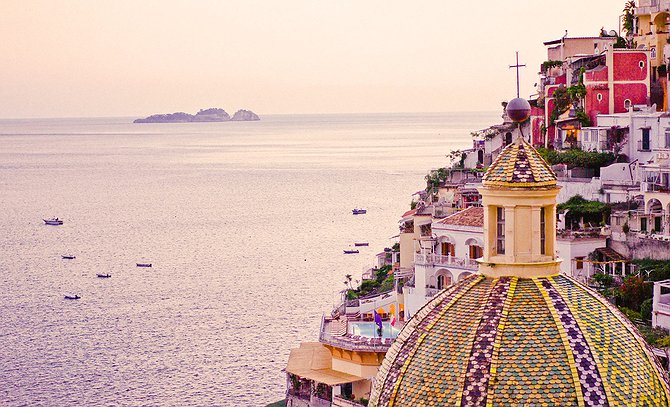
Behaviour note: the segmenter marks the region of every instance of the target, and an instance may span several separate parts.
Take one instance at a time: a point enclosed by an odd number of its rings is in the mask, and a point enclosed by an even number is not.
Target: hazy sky
[[[152,113],[181,111],[194,112],[199,108],[222,107],[231,113],[242,107],[261,113],[424,112],[498,110],[500,101],[515,97],[515,74],[507,67],[514,62],[514,50],[520,50],[520,60],[529,66],[522,71],[522,95],[529,96],[546,52],[542,42],[562,37],[566,28],[571,36],[597,35],[601,26],[616,30],[624,1],[601,0],[529,1],[373,0],[338,0],[134,1],[0,0],[0,117],[146,116]]]

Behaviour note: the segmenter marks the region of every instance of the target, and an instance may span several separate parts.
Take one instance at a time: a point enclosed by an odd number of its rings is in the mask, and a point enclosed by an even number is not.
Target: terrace
[[[415,253],[415,264],[429,266],[444,266],[468,270],[474,271],[478,271],[478,263],[476,259],[464,258],[459,258],[449,255],[425,254]]]
[[[401,329],[401,322],[399,322],[393,328],[388,321],[383,323],[382,336],[378,337],[375,323],[359,319],[355,320],[351,320],[345,317],[331,318],[323,316],[322,320],[319,341],[324,344],[347,350],[354,351],[383,353],[387,352]]]

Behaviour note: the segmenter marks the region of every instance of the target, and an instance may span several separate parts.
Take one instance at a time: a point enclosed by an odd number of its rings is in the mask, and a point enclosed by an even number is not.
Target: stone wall
[[[634,259],[642,259],[646,258],[658,260],[670,260],[670,241],[666,241],[647,238],[641,238],[635,233],[628,233],[625,242],[611,240],[610,247],[624,256]]]

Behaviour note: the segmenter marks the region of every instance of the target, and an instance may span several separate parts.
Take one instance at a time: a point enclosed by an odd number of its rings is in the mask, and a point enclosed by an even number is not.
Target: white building
[[[653,308],[652,311],[652,323],[653,327],[659,327],[670,330],[670,280],[666,280],[662,281],[654,282]]]
[[[483,243],[483,207],[470,207],[443,219],[433,221],[431,226],[432,234],[416,240],[414,250],[414,276],[413,283],[407,284],[403,287],[405,308],[410,315],[414,315],[422,306],[440,290],[477,271],[478,266],[475,259],[482,257]]]

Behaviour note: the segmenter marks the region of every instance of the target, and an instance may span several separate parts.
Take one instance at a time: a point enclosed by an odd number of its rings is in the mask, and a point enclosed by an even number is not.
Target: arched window
[[[624,107],[626,110],[630,109],[630,108],[632,104],[631,100],[629,99],[625,99],[624,102]]]
[[[596,97],[598,101],[599,102],[603,100],[603,95],[601,93],[597,93]]]

